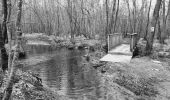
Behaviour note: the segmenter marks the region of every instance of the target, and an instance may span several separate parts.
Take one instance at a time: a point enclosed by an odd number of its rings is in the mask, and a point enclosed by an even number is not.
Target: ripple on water
[[[98,100],[94,98],[98,98],[97,97],[98,89],[96,89],[100,83],[100,81],[98,77],[97,76],[96,71],[90,68],[87,69],[89,70],[83,70],[81,60],[82,62],[81,56],[86,54],[85,53],[84,51],[74,50],[68,51],[70,50],[64,49],[57,49],[55,50],[43,47],[44,48],[39,47],[41,48],[35,47],[37,48],[31,47],[30,50],[29,55],[32,56],[41,55],[48,54],[53,56],[47,61],[43,63],[37,65],[30,69],[31,70],[36,72],[39,73],[43,81],[43,84],[45,84],[50,87],[58,91],[59,94],[68,96],[71,98],[78,100],[84,100],[81,98],[92,98],[94,99],[84,99],[87,100]],[[40,52],[38,51],[39,49],[40,51]]]

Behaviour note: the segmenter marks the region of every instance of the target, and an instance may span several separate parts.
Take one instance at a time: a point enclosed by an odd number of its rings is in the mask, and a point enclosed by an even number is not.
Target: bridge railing
[[[108,37],[108,51],[109,51],[115,47],[121,44],[122,44],[123,40],[122,35],[121,33],[116,33],[114,34],[109,34]]]
[[[129,32],[128,36],[129,34],[129,38],[124,38],[123,39],[123,35],[120,33],[115,33],[113,34],[109,34],[108,37],[108,51],[109,51],[119,45],[123,43],[127,43],[130,44],[130,51],[132,52],[135,46],[135,44],[137,40],[137,33],[134,33],[130,34]],[[125,40],[127,39],[127,41]]]

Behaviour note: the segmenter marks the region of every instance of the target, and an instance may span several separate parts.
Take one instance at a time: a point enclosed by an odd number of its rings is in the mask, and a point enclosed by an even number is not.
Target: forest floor
[[[101,72],[101,78],[104,80],[106,92],[105,94],[105,98],[100,100],[170,100],[170,55],[169,57],[170,49],[170,40],[166,40],[166,44],[162,45],[157,42],[154,43],[154,48],[153,52],[155,53],[149,57],[141,57],[135,58],[130,61],[130,63],[113,63],[109,62],[97,68],[98,71]],[[92,57],[96,56],[92,54]]]
[[[160,60],[156,59],[154,60],[149,57],[145,57],[137,58],[132,59],[130,63],[115,63],[107,62],[109,63],[101,62],[96,62],[98,61],[98,57],[96,55],[102,56],[105,53],[97,52],[97,54],[91,54],[91,55],[93,66],[99,73],[100,74],[104,84],[105,93],[104,98],[99,99],[102,100],[170,100],[170,58],[163,58]],[[97,67],[95,63],[97,63],[99,63]],[[94,63],[94,58],[96,60]]]
[[[103,74],[102,75],[105,80],[107,90],[107,99],[105,100],[169,100],[170,98],[170,68],[168,63],[167,62],[163,62],[155,61],[151,59],[148,57],[141,57],[143,58],[138,58],[132,59],[130,64],[116,63],[109,63],[104,66],[102,70],[105,70],[105,73]],[[170,59],[166,59],[169,60],[170,62]]]

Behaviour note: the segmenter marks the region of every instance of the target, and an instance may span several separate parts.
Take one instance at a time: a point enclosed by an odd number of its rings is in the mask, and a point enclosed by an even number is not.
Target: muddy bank
[[[37,83],[37,81],[35,77],[34,77],[29,73],[19,71],[16,73],[21,74],[22,72],[22,76],[19,76],[23,78],[21,79],[14,85],[12,94],[11,96],[12,100],[71,100],[66,97],[58,95],[56,92],[51,90],[47,87],[40,85],[42,83]],[[0,95],[1,93],[0,98],[2,99],[4,88],[6,85],[6,80],[5,83],[3,85],[0,90],[1,90]],[[5,80],[7,78],[6,76]]]

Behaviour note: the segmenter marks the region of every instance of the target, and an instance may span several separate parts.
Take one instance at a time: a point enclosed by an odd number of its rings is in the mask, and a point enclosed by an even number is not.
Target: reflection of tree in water
[[[26,47],[29,49],[29,54],[35,55],[40,54],[48,53],[52,52],[54,48],[51,46],[37,45],[30,45]]]
[[[92,91],[93,87],[95,87],[95,85],[98,85],[97,81],[99,80],[96,78],[96,74],[95,70],[91,69],[89,64],[89,66],[84,66],[82,65],[82,61],[81,56],[77,56],[80,55],[75,51],[71,51],[73,52],[69,53],[69,57],[73,57],[69,59],[68,60],[68,68],[69,72],[68,77],[69,81],[68,86],[69,87],[68,90],[68,94],[70,93],[81,94],[81,93],[83,94],[87,92]],[[89,67],[88,70],[84,70],[84,67]],[[95,90],[93,94],[96,95]]]
[[[95,92],[95,85],[98,80],[96,77],[96,75],[95,70],[91,69],[90,66],[82,66],[82,57],[80,56],[85,55],[84,52],[85,51],[74,50],[70,51],[66,49],[59,49],[52,53],[49,51],[49,54],[54,54],[54,57],[50,60],[46,62],[42,63],[38,65],[37,64],[38,68],[36,68],[37,72],[40,73],[44,83],[50,87],[55,89],[59,90],[58,92],[64,95],[67,95],[76,97],[82,94],[91,92],[92,90],[94,96],[96,95]],[[31,47],[31,49],[34,49],[43,50],[38,53],[42,54],[40,53],[47,50],[50,50],[49,48],[39,47],[41,48],[35,47]],[[84,68],[86,68],[89,70],[84,70]],[[36,52],[35,53],[36,55]],[[33,54],[34,56],[34,53]]]
[[[60,82],[59,84],[60,80],[58,76],[61,76],[62,69],[61,68],[58,64],[60,61],[56,60],[56,57],[54,57],[54,58],[45,63],[45,66],[42,74],[43,74],[47,75],[45,76],[46,80],[45,80],[48,86],[55,88],[59,88],[60,86]]]
[[[69,56],[68,54],[69,59],[68,57],[67,62],[68,67],[67,65],[68,69],[68,80],[69,84],[68,82],[69,89],[68,92],[75,92],[71,89],[76,88],[75,83],[75,77],[76,79],[75,75],[78,74],[78,61],[76,60],[78,60],[76,56],[77,56],[76,52],[74,51],[70,51]]]

